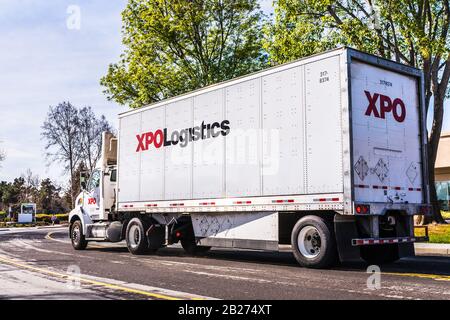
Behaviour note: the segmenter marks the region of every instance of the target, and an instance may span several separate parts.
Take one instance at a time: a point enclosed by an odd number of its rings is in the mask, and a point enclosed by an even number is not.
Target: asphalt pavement
[[[2,286],[0,299],[156,299],[160,300],[233,299],[390,299],[450,299],[450,258],[442,256],[421,256],[403,259],[396,263],[381,267],[380,286],[374,286],[373,275],[365,264],[345,265],[326,270],[300,268],[289,251],[276,253],[245,250],[214,249],[200,257],[190,257],[178,246],[161,249],[155,254],[134,256],[129,253],[124,243],[90,243],[86,251],[73,251],[68,238],[66,228],[43,229],[12,230],[0,232],[0,282]]]

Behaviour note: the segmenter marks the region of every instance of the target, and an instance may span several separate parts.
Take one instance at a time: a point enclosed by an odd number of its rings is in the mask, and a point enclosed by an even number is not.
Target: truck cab
[[[102,151],[101,156],[92,172],[82,172],[80,175],[80,182],[81,190],[75,201],[75,207],[70,213],[69,217],[70,225],[70,234],[73,240],[79,241],[82,236],[86,239],[106,240],[106,229],[110,222],[114,219],[113,215],[115,211],[117,194],[117,140],[112,133],[104,132],[102,136]]]
[[[108,166],[104,169],[100,167],[95,168],[91,174],[84,173],[84,178],[81,179],[87,182],[81,182],[82,189],[76,200],[76,203],[81,205],[84,211],[88,214],[92,221],[96,221],[107,220],[109,214],[110,214],[114,211],[116,196],[117,174],[117,170],[115,165],[111,166]]]

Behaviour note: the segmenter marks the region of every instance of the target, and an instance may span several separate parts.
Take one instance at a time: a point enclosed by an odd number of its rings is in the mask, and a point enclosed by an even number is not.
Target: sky
[[[101,76],[105,75],[109,64],[117,61],[123,49],[121,45],[121,12],[126,4],[126,0],[70,0],[0,0],[0,142],[0,148],[6,151],[6,160],[1,164],[0,179],[9,181],[30,169],[42,178],[48,177],[64,185],[66,180],[61,165],[56,163],[46,166],[44,142],[41,138],[41,126],[45,119],[49,106],[53,106],[63,101],[69,101],[77,107],[91,106],[97,115],[104,114],[117,129],[117,114],[127,109],[112,102],[108,102],[99,83]]]
[[[117,114],[128,109],[107,100],[99,83],[100,78],[105,75],[109,64],[117,61],[124,48],[121,44],[121,13],[127,4],[125,0],[0,0],[0,149],[6,151],[7,158],[0,166],[0,180],[10,181],[30,169],[41,178],[50,178],[63,186],[67,184],[67,179],[60,164],[54,163],[48,166],[45,157],[44,142],[41,138],[41,126],[45,119],[49,106],[54,106],[63,101],[69,101],[77,107],[91,106],[97,115],[104,114],[113,126],[117,128]],[[268,14],[273,13],[272,0],[261,0],[261,7]],[[450,130],[450,112],[447,112],[444,130]]]
[[[0,0],[0,150],[6,151],[7,159],[1,163],[0,180],[11,181],[29,169],[41,178],[50,178],[62,185],[68,184],[61,164],[52,163],[49,167],[45,157],[45,143],[41,138],[41,126],[45,119],[49,106],[54,106],[63,101],[69,101],[77,107],[91,106],[97,115],[104,114],[114,127],[118,127],[117,114],[128,109],[107,100],[99,83],[100,78],[105,75],[109,64],[117,61],[124,48],[121,43],[121,12],[126,7],[127,0]],[[263,0],[260,5],[267,14],[273,12],[271,0]]]

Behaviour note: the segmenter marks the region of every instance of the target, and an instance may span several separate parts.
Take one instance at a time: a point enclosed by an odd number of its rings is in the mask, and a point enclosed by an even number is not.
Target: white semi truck
[[[203,252],[212,247],[239,248],[278,251],[281,245],[291,245],[295,257],[301,266],[324,268],[338,261],[364,260],[379,263],[395,261],[401,257],[414,255],[414,242],[428,239],[414,236],[413,215],[430,213],[426,149],[427,138],[425,125],[423,75],[420,70],[347,48],[340,48],[201,89],[138,109],[120,114],[118,138],[104,132],[102,157],[82,190],[70,215],[70,237],[75,250],[85,249],[89,241],[126,242],[130,253],[137,254],[153,252],[162,247],[178,243],[190,254]]]

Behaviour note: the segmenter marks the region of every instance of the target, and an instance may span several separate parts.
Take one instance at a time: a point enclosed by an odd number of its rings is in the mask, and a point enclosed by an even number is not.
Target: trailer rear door
[[[423,179],[421,160],[420,125],[421,121],[419,104],[418,85],[419,78],[387,70],[376,66],[353,60],[351,66],[352,129],[353,143],[353,166],[354,200],[358,202],[401,203],[423,203],[422,183]]]

